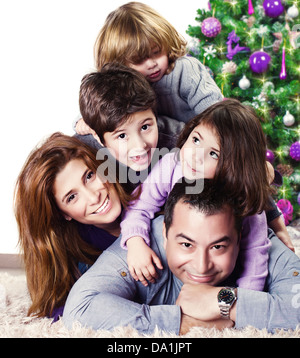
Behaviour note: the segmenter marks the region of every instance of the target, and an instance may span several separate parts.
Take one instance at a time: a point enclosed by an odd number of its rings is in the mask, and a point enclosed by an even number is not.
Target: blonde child
[[[187,122],[212,104],[222,100],[221,92],[203,64],[193,57],[186,56],[186,42],[169,22],[157,12],[146,4],[135,2],[131,2],[118,8],[109,14],[104,25],[99,33],[95,43],[94,53],[97,71],[100,71],[104,65],[108,63],[117,62],[135,69],[144,75],[151,84],[157,96],[157,109],[158,115],[163,115],[182,122]],[[76,131],[80,134],[89,134],[89,129],[81,119],[76,126]]]
[[[189,122],[181,133],[177,144],[180,149],[179,157],[175,152],[165,155],[153,169],[142,186],[141,196],[125,213],[121,226],[122,239],[121,245],[128,248],[128,266],[133,277],[147,286],[147,280],[153,283],[157,275],[153,262],[159,267],[160,263],[157,256],[149,247],[149,235],[150,221],[164,204],[167,197],[175,183],[184,176],[188,179],[211,178],[222,184],[231,196],[236,199],[240,209],[240,213],[244,218],[242,238],[240,248],[240,256],[243,266],[238,283],[240,287],[257,290],[263,289],[268,270],[268,252],[269,246],[266,217],[263,211],[267,205],[269,194],[268,171],[265,159],[266,142],[260,123],[253,109],[242,105],[239,101],[231,99],[213,105]]]

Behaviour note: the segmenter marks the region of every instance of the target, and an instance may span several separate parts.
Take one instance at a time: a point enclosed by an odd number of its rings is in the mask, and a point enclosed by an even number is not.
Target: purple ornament
[[[271,150],[267,149],[266,154],[266,160],[270,162],[270,163],[274,163],[273,162],[275,158],[275,155],[274,154]]]
[[[278,208],[279,208],[282,213],[284,217],[285,223],[287,226],[292,219],[293,217],[293,207],[290,201],[286,199],[280,199],[277,203]]]
[[[271,58],[266,52],[262,51],[256,51],[250,56],[249,61],[250,67],[253,72],[257,73],[261,73],[265,72],[268,68],[269,63],[271,59]]]
[[[272,18],[278,17],[278,16],[282,14],[284,10],[284,6],[282,4],[280,0],[265,0],[263,3],[263,7],[266,15]]]
[[[298,142],[295,142],[291,145],[290,150],[290,154],[291,158],[297,161],[300,161],[300,141],[296,141]]]
[[[282,55],[282,64],[281,71],[279,77],[282,80],[286,79],[287,75],[286,72],[285,57],[285,49],[283,46]]]
[[[243,47],[239,46],[239,43],[240,37],[237,36],[234,30],[228,35],[226,45],[227,43],[227,53],[226,57],[231,60],[232,60],[235,55],[236,54],[241,51],[249,51],[251,50],[247,47]],[[232,48],[232,44],[233,42],[237,44],[234,48]]]
[[[300,192],[299,192],[297,198],[297,202],[299,206],[300,204]]]
[[[215,37],[220,33],[222,26],[221,28],[221,24],[219,20],[213,17],[208,17],[210,18],[206,18],[202,23],[201,30],[203,34],[207,37],[212,38],[210,37]]]

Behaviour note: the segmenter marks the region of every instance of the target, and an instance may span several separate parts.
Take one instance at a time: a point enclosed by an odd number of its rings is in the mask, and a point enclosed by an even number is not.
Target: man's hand
[[[193,327],[201,327],[210,328],[214,327],[217,329],[221,330],[225,328],[230,328],[234,326],[234,322],[230,319],[225,319],[221,317],[217,299],[217,295],[221,287],[216,287],[204,284],[196,285],[198,284],[184,284],[175,304],[180,305],[182,314],[180,334],[185,334]]]
[[[221,317],[217,299],[217,295],[221,287],[215,287],[210,285],[204,284],[184,284],[179,295],[177,299],[176,304],[180,306],[183,313],[203,321],[208,321],[218,319]]]

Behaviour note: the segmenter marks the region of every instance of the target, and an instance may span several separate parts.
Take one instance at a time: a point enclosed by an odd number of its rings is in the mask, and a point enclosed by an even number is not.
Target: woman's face
[[[113,185],[105,186],[97,174],[88,168],[82,160],[78,159],[72,159],[57,175],[54,184],[54,195],[58,206],[67,220],[73,219],[84,224],[90,224],[105,229],[107,225],[114,223],[121,213],[121,204],[117,193]]]

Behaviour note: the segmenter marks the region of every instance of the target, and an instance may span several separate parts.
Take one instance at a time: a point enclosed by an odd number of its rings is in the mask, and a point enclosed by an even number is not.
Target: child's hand
[[[291,250],[294,252],[295,252],[295,249],[292,242],[290,237],[288,233],[284,232],[277,232],[276,234],[279,239]]]
[[[153,262],[159,269],[163,269],[163,267],[160,260],[153,250],[146,244],[143,238],[139,237],[131,237],[127,242],[127,246],[128,250],[127,257],[128,267],[130,272],[132,276],[137,282],[139,279],[144,286],[148,286],[147,280],[153,284],[158,276]]]
[[[274,180],[275,176],[275,173],[274,168],[270,162],[266,161],[267,167],[268,180],[269,184],[272,184]]]
[[[83,118],[81,118],[76,124],[75,129],[77,134],[81,135],[85,135],[92,134],[95,139],[101,144],[101,142],[98,136],[95,131],[91,128],[84,122]]]

